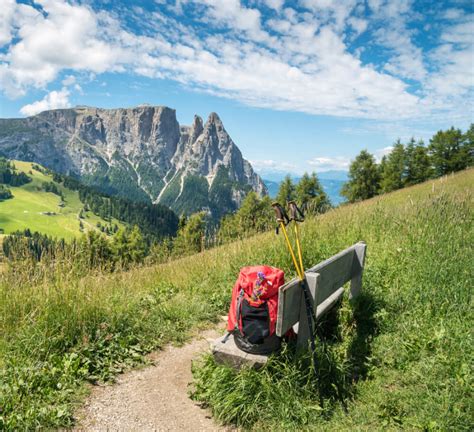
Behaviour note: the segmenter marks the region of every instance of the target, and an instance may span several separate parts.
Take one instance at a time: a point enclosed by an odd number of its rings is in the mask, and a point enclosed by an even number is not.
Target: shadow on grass
[[[352,301],[351,308],[342,309],[338,307],[333,308],[321,321],[318,326],[317,333],[321,348],[318,354],[320,368],[317,372],[318,378],[318,388],[321,400],[338,401],[346,408],[346,402],[354,396],[355,386],[358,381],[366,379],[370,365],[369,361],[372,351],[372,341],[379,331],[375,315],[382,306],[381,300],[375,298],[371,292],[367,290],[360,293],[358,297]],[[349,337],[350,339],[349,345],[343,357],[338,353],[337,346]],[[325,410],[326,415],[330,415],[330,410]]]
[[[355,386],[358,381],[366,379],[370,365],[369,360],[372,350],[372,342],[379,330],[375,316],[376,312],[383,307],[381,299],[376,299],[370,292],[364,291],[348,307],[339,303],[320,320],[317,327],[316,352],[316,363],[317,367],[313,377],[316,381],[315,389],[319,396],[319,404],[324,407],[324,417],[330,417],[335,407],[339,402],[346,410],[346,402],[355,395]],[[293,353],[296,357],[303,356],[306,360],[306,365],[310,368],[311,357],[310,353],[297,353],[292,349]],[[349,344],[343,353],[340,347],[345,338],[350,338]]]

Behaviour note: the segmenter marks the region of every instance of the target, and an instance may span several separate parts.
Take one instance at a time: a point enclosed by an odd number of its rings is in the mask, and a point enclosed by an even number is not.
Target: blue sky
[[[126,107],[140,104],[165,105],[175,108],[180,123],[189,124],[195,112],[205,118],[212,111],[218,112],[226,128],[247,159],[261,172],[281,170],[298,173],[308,170],[346,169],[351,159],[364,147],[380,157],[398,137],[405,141],[412,136],[426,140],[439,129],[454,126],[464,129],[473,121],[474,33],[472,1],[350,0],[226,0],[84,1],[44,0],[20,2],[1,0],[0,19],[0,118],[33,115],[45,109],[85,105],[104,107]]]

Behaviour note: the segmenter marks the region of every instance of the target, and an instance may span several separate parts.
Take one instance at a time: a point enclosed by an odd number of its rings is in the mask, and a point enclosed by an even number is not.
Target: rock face
[[[23,119],[0,119],[0,155],[10,158],[37,162],[56,171],[81,178],[85,183],[94,185],[108,193],[121,195],[132,199],[164,203],[180,213],[188,214],[203,209],[209,209],[216,218],[236,208],[246,193],[253,189],[260,196],[266,194],[266,187],[229,136],[217,114],[212,112],[205,123],[199,116],[195,116],[192,126],[180,126],[176,118],[175,110],[161,106],[141,106],[128,109],[102,109],[87,107],[46,111],[34,116]]]

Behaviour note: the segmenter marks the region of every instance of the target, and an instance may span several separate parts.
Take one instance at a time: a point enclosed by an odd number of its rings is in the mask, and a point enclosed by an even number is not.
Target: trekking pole
[[[313,365],[316,372],[317,363],[316,358],[316,347],[315,336],[317,321],[315,311],[312,303],[311,302],[311,293],[305,276],[302,280],[302,285],[306,311],[308,327],[310,334],[310,342],[313,355]],[[303,263],[299,229],[298,222],[304,222],[304,214],[298,207],[294,200],[288,202],[290,216],[289,217],[290,222],[293,221],[294,225],[295,238],[301,271],[302,274],[305,275]]]
[[[282,206],[277,202],[272,203],[272,205],[276,214],[276,218],[284,235],[287,245],[288,249],[290,253],[297,273],[300,280],[302,281],[305,279],[304,273],[300,268],[297,261],[287,233],[286,226],[290,221],[286,212]],[[277,228],[277,235],[278,233],[278,226]]]
[[[302,211],[298,207],[294,201],[289,201],[288,204],[289,208],[290,218],[289,216],[290,221],[294,221],[294,226],[295,236],[301,272],[304,273],[304,268],[303,264],[301,247],[300,240],[300,236],[298,222],[304,222],[304,215]]]
[[[316,327],[316,315],[313,307],[310,302],[310,294],[305,275],[303,262],[299,228],[298,222],[304,222],[304,215],[293,200],[288,202],[290,216],[289,217],[289,222],[293,221],[294,225],[295,237],[297,248],[301,273],[304,277],[303,281],[304,283],[303,290],[304,290],[307,313],[312,319],[314,323],[314,327]],[[312,327],[310,325],[310,330]]]
[[[278,202],[274,202],[272,205],[275,211],[277,220],[284,234],[286,242],[303,289],[307,318],[308,328],[311,336],[310,340],[313,353],[314,366],[316,367],[314,331],[316,326],[316,317],[313,306],[311,303],[309,287],[305,276],[302,258],[301,247],[297,236],[297,242],[298,252],[300,260],[300,264],[298,263],[292,247],[287,233],[286,227],[292,219],[296,225],[297,221],[304,220],[301,213],[294,202],[290,206],[292,218],[290,219],[282,206]],[[295,233],[299,233],[297,226]]]

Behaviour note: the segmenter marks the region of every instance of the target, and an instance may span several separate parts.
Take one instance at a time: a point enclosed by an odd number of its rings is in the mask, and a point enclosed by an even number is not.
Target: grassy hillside
[[[208,404],[218,419],[258,430],[472,430],[472,367],[473,349],[472,266],[474,235],[472,222],[474,169],[354,205],[338,208],[304,224],[302,237],[305,264],[309,267],[361,239],[367,242],[368,252],[361,299],[353,306],[346,299],[322,330],[318,348],[320,369],[315,372],[303,366],[305,360],[287,349],[259,373],[245,370],[238,374],[207,359],[196,371],[196,397]],[[81,278],[69,261],[22,268],[0,275],[0,429],[28,429],[71,425],[74,403],[84,382],[108,379],[125,368],[141,360],[143,354],[168,342],[185,340],[191,329],[202,328],[227,311],[232,286],[241,266],[260,263],[282,267],[290,279],[294,273],[282,237],[267,233],[163,265],[108,275],[94,273]]]
[[[0,201],[0,226],[6,234],[28,228],[32,231],[36,231],[59,238],[71,239],[81,235],[79,213],[85,206],[79,199],[78,192],[66,188],[62,185],[56,184],[58,189],[62,191],[64,198],[64,206],[60,207],[61,198],[56,194],[42,190],[42,183],[53,181],[52,175],[45,174],[34,169],[31,162],[13,161],[18,171],[25,173],[32,178],[31,182],[19,187],[9,187],[13,195],[12,199]],[[83,212],[82,224],[85,230],[95,229],[98,222],[105,225],[109,223],[91,212]],[[118,221],[114,220],[117,225],[121,225]]]

